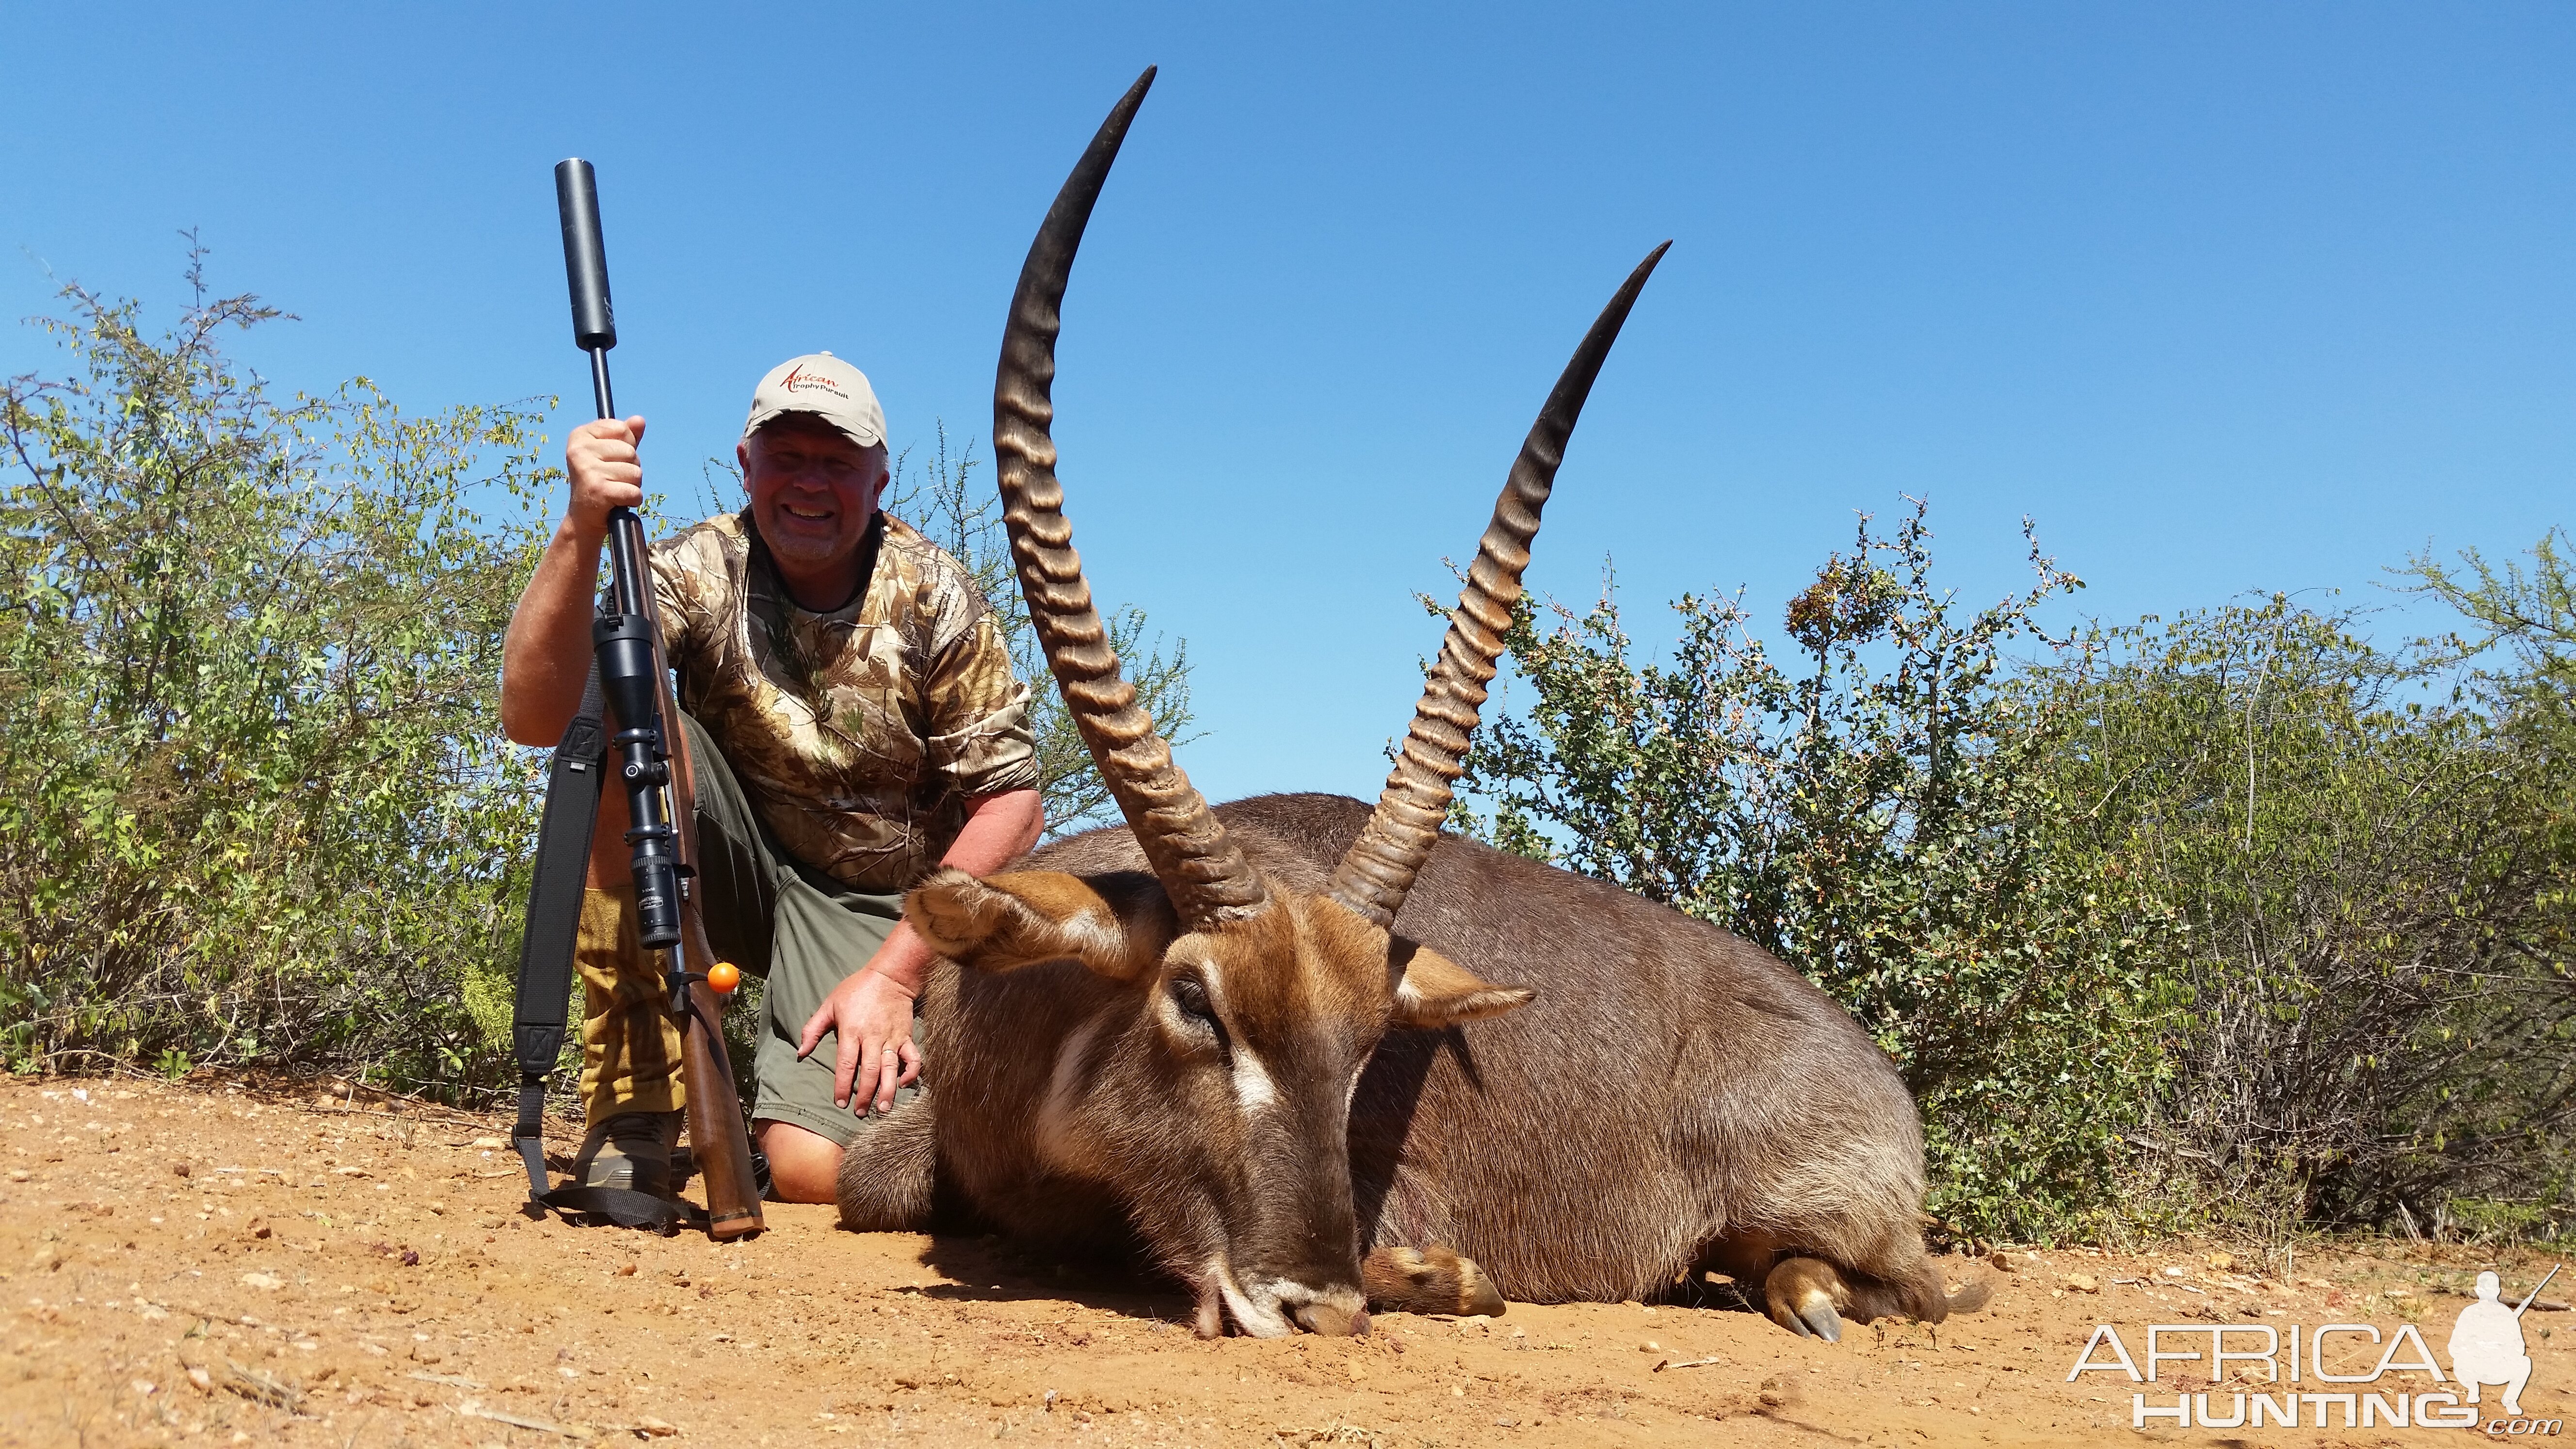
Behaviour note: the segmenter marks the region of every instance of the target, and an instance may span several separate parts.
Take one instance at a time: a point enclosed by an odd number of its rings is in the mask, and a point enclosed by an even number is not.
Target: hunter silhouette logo
[[[2391,1333],[2366,1323],[2330,1323],[2317,1326],[2206,1322],[2147,1326],[2143,1372],[2114,1325],[2098,1325],[2066,1377],[2073,1384],[2086,1373],[2117,1372],[2136,1384],[2150,1385],[2168,1376],[2206,1376],[2209,1392],[2179,1392],[2169,1405],[2152,1402],[2147,1392],[2132,1393],[2132,1428],[2166,1420],[2176,1427],[2316,1427],[2466,1428],[2481,1424],[2481,1388],[2499,1386],[2502,1417],[2485,1420],[2484,1431],[2495,1436],[2558,1435],[2561,1420],[2524,1418],[2520,1398],[2534,1367],[2520,1326],[2522,1317],[2560,1269],[2555,1267],[2516,1306],[2503,1303],[2499,1275],[2483,1271],[2475,1282],[2475,1300],[2460,1311],[2445,1348],[2452,1372],[2447,1375],[2414,1324],[2399,1324]]]
[[[2462,1383],[2469,1403],[2479,1404],[2481,1385],[2503,1385],[2502,1407],[2507,1416],[2520,1417],[2519,1395],[2529,1378],[2532,1366],[2522,1333],[2521,1317],[2558,1270],[2555,1266],[2519,1305],[2507,1310],[2500,1300],[2501,1280],[2495,1272],[2481,1272],[2475,1283],[2476,1300],[2460,1312],[2447,1346],[2455,1377]]]

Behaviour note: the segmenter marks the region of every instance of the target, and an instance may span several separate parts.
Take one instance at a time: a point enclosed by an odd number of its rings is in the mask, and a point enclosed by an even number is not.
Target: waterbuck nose
[[[1301,1328],[1321,1336],[1366,1336],[1370,1330],[1366,1310],[1350,1310],[1319,1302],[1299,1305],[1290,1310],[1294,1319]]]

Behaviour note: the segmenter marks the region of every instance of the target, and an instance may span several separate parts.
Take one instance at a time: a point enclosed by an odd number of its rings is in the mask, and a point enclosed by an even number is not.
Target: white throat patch
[[[1088,1166],[1090,1156],[1076,1124],[1076,1110],[1088,1084],[1087,1063],[1104,1019],[1097,1013],[1068,1033],[1060,1044],[1051,1071],[1048,1092],[1037,1114],[1035,1140],[1040,1153],[1052,1166],[1075,1176],[1094,1177]]]

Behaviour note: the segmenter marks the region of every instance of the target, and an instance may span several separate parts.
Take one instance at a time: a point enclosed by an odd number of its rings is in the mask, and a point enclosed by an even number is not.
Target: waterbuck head
[[[1091,1168],[1125,1203],[1154,1254],[1197,1289],[1199,1331],[1214,1335],[1227,1315],[1249,1334],[1366,1331],[1347,1141],[1351,1096],[1374,1048],[1389,1028],[1441,1028],[1508,1011],[1532,998],[1390,932],[1441,827],[1567,436],[1630,306],[1665,248],[1640,263],[1595,323],[1557,383],[1510,472],[1391,777],[1373,814],[1322,890],[1296,889],[1255,867],[1189,782],[1124,679],[1070,541],[1049,429],[1060,303],[1086,221],[1153,73],[1149,69],[1110,114],[1056,199],[1029,252],[1012,304],[997,376],[994,449],[1018,577],[1052,671],[1154,878],[1013,872],[981,880],[944,870],[909,895],[905,916],[935,949],[971,971],[1002,972],[1070,958],[1115,987],[1106,1008],[1071,1028],[1038,1130],[1081,1145]]]

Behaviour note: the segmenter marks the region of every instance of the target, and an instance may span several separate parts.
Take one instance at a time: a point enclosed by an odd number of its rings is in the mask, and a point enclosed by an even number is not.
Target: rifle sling
[[[588,863],[602,788],[608,733],[604,723],[604,700],[594,663],[577,717],[569,724],[551,760],[518,971],[512,1036],[521,1078],[518,1116],[511,1136],[527,1173],[532,1215],[552,1211],[670,1234],[684,1224],[704,1226],[703,1208],[626,1188],[551,1187],[542,1147],[542,1119],[547,1083],[565,1039],[577,936]]]

